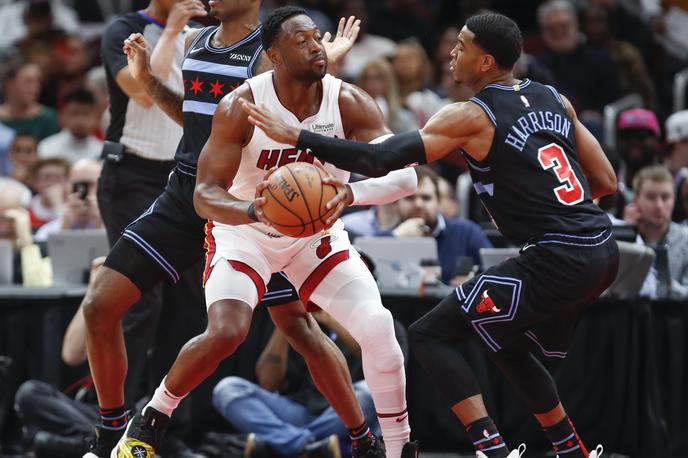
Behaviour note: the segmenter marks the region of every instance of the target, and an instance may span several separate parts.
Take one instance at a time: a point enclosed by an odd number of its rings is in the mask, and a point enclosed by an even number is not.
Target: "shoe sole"
[[[122,436],[117,443],[110,453],[110,458],[141,458],[137,455],[133,455],[130,451],[125,448],[127,446],[126,442],[130,426],[133,424],[130,420]],[[142,442],[140,443],[146,445],[152,449],[153,453],[152,458],[155,456],[155,451],[153,447],[149,445]],[[122,450],[119,448],[122,447]]]

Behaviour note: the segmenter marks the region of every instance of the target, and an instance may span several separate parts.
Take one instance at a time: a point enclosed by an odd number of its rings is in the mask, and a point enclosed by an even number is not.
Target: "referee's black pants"
[[[131,409],[140,397],[153,391],[168,371],[182,346],[205,329],[205,302],[202,287],[203,259],[185,272],[176,284],[165,281],[143,295],[123,318],[123,329],[128,361],[128,370],[125,382],[125,403]],[[148,160],[127,153],[119,163],[105,160],[98,187],[98,201],[101,214],[111,247],[118,240],[124,229],[147,209],[162,192],[175,165],[174,161],[161,162]]]

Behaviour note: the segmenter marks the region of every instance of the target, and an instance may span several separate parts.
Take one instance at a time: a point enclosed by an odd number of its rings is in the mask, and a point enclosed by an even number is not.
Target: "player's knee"
[[[209,326],[203,338],[209,346],[209,350],[212,354],[221,359],[230,356],[243,341],[248,333],[249,324],[244,322],[239,321],[237,322],[228,322]]]
[[[99,275],[92,285],[88,289],[82,304],[82,312],[87,326],[90,332],[96,332],[116,326],[129,309],[140,296],[138,289],[129,281],[122,281],[125,277],[111,270],[104,269],[103,273]]]
[[[393,319],[391,313],[385,308],[381,306],[376,306],[363,317],[352,326],[352,336],[358,341],[365,358],[370,358],[371,363],[381,372],[390,372],[398,370],[403,364],[403,356],[395,337]]]

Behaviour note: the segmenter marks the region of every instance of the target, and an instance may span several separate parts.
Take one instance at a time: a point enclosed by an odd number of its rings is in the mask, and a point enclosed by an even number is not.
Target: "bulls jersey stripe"
[[[223,64],[186,58],[182,66],[182,70],[194,71],[237,78],[247,79],[249,77],[248,72],[248,68],[244,66],[237,66]]]
[[[211,42],[212,38],[216,32],[217,28],[211,33],[207,37],[205,43],[205,48],[209,51],[216,53],[225,53],[229,51],[234,50],[248,43],[257,38],[259,38],[262,31],[262,25],[260,25],[249,35],[237,43],[227,47],[221,48],[217,48],[212,46]]]
[[[469,100],[481,106],[488,116],[494,125],[497,126],[497,124],[495,116],[490,108],[481,100],[477,98],[473,97],[472,96]]]
[[[215,112],[217,105],[216,103],[198,102],[200,101],[184,100],[182,107],[182,111],[186,113],[194,113],[208,115],[212,116]]]

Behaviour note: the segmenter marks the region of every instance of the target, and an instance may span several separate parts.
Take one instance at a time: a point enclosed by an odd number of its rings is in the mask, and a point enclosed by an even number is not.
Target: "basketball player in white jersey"
[[[214,320],[222,320],[221,326],[232,330],[234,349],[247,333],[253,308],[258,304],[272,272],[284,271],[298,291],[303,303],[313,302],[329,313],[349,330],[361,347],[364,373],[376,406],[389,458],[411,457],[417,455],[417,445],[409,443],[410,429],[406,408],[403,357],[394,335],[391,313],[383,307],[374,279],[356,251],[352,247],[339,219],[329,230],[311,237],[299,239],[282,236],[261,221],[261,199],[254,200],[257,186],[263,186],[264,173],[274,166],[297,161],[314,161],[312,156],[289,145],[276,143],[252,126],[242,108],[242,99],[268,105],[306,128],[329,135],[370,141],[388,133],[382,114],[373,100],[360,89],[326,74],[327,62],[318,28],[301,8],[285,7],[274,11],[263,24],[263,45],[275,70],[256,77],[223,98],[215,112],[211,135],[200,155],[194,202],[197,213],[213,222],[208,254],[211,258],[206,276],[206,303],[213,313],[209,315],[209,328],[219,329]],[[164,390],[156,390],[157,402],[172,404],[196,387],[221,361],[216,354],[202,353],[194,343],[200,336],[184,347],[164,381]],[[409,189],[398,185],[410,176],[415,184],[415,170],[407,169],[370,182],[369,186],[354,192],[354,203],[374,204],[393,201],[409,193]],[[324,168],[341,182],[348,181],[349,173],[325,164]]]

